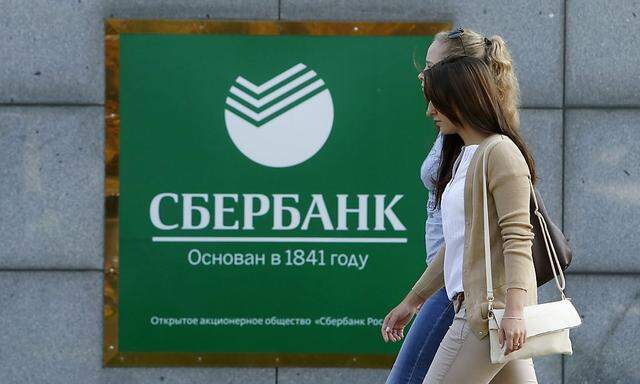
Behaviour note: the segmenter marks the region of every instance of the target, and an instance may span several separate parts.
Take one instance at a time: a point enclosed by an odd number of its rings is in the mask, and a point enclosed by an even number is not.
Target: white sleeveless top
[[[465,235],[464,191],[466,174],[470,161],[479,144],[473,145],[463,146],[461,151],[454,164],[454,172],[452,178],[443,191],[441,206],[442,223],[445,245],[446,243],[444,262],[444,277],[447,294],[451,301],[456,293],[464,291],[462,278],[463,258]]]

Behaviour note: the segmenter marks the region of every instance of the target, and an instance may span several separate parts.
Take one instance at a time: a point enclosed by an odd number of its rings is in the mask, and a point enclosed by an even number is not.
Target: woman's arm
[[[444,285],[444,256],[446,245],[444,240],[437,254],[433,258],[423,273],[413,286],[411,290],[405,299],[410,300],[413,302],[421,300],[421,303],[425,301],[434,293]]]
[[[505,316],[500,325],[500,340],[501,345],[507,344],[505,354],[518,349],[518,345],[524,344],[526,339],[526,330],[523,317],[524,307],[527,300],[527,288],[532,286],[531,279],[535,277],[535,271],[532,255],[533,227],[530,221],[530,188],[529,181],[530,173],[527,163],[519,149],[511,140],[501,142],[494,147],[490,154],[487,165],[489,182],[488,188],[494,199],[503,243],[503,254],[505,266],[505,276],[507,292],[505,306]]]
[[[493,147],[488,157],[487,172],[489,193],[493,196],[498,218],[498,225],[500,229],[503,242],[503,253],[505,268],[506,289],[519,288],[526,291],[531,285],[531,278],[535,276],[535,272],[532,255],[533,229],[530,219],[530,189],[529,180],[530,174],[528,166],[518,147],[511,140],[504,140]]]
[[[400,303],[388,313],[383,322],[381,329],[381,333],[385,342],[392,341],[398,341],[402,339],[404,328],[409,322],[420,306],[438,289],[444,285],[443,265],[445,245],[443,244],[434,258],[414,286]]]

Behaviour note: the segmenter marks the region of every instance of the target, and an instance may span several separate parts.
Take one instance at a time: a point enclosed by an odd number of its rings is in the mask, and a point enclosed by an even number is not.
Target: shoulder
[[[520,172],[525,174],[529,174],[529,169],[526,160],[519,147],[506,135],[501,135],[496,144],[489,148],[487,155],[487,165],[488,173],[500,173],[500,171]]]
[[[437,135],[433,145],[430,151],[429,156],[437,157],[439,158],[440,157],[443,143],[443,135],[440,131]]]

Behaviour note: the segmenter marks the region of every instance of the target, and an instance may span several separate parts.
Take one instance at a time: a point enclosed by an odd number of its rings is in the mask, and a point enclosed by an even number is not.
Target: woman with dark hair
[[[401,303],[385,319],[382,330],[398,336],[422,303],[443,286],[454,305],[454,319],[440,344],[423,383],[537,383],[532,359],[521,359],[493,365],[489,359],[488,316],[491,307],[505,309],[505,315],[500,325],[500,341],[507,354],[520,348],[526,341],[526,330],[523,315],[524,306],[537,304],[537,285],[532,255],[533,228],[529,214],[530,190],[529,179],[536,184],[535,163],[517,128],[510,123],[489,66],[483,60],[467,56],[453,56],[445,59],[423,71],[424,95],[428,103],[428,112],[444,136],[441,161],[436,188],[436,198],[442,212],[444,241],[433,260]],[[486,170],[489,236],[494,298],[491,303],[487,300],[486,291],[483,217],[483,164]],[[482,160],[488,147],[485,166]]]
[[[427,299],[417,310],[416,316],[405,338],[402,329],[381,329],[385,341],[398,341],[404,338],[403,343],[386,382],[388,384],[417,384],[422,383],[443,337],[452,323],[454,315],[453,303],[449,298],[444,285]],[[459,28],[452,31],[443,31],[436,34],[426,53],[426,70],[446,57],[466,55],[481,59],[488,65],[495,80],[498,96],[502,104],[507,122],[516,130],[519,126],[519,88],[511,56],[505,41],[501,36],[495,35],[488,37],[472,30]],[[458,139],[457,135],[444,135],[436,125],[437,137],[422,165],[420,174],[422,181],[429,192],[426,213],[425,231],[426,259],[427,265],[431,264],[434,258],[444,241],[442,217],[442,213],[437,203],[437,182],[442,158],[443,142]],[[424,72],[420,71],[418,78],[423,81]],[[447,157],[451,157],[449,144],[447,148]],[[387,321],[394,312],[387,316]]]

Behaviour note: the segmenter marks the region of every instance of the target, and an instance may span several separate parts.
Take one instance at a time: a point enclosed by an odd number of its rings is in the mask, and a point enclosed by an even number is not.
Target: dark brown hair
[[[435,64],[430,68],[424,70],[424,95],[427,102],[431,102],[438,111],[443,114],[455,125],[459,127],[465,126],[487,134],[503,134],[507,136],[515,143],[522,153],[529,167],[532,182],[535,186],[537,179],[534,160],[517,127],[512,127],[505,115],[503,104],[500,100],[494,78],[489,68],[483,60],[468,56],[451,56]],[[437,181],[435,179],[437,206],[440,206],[442,193],[445,187],[452,177],[453,165],[464,143],[461,137],[456,134],[443,136],[442,151]]]

